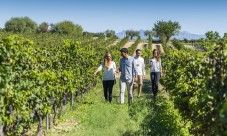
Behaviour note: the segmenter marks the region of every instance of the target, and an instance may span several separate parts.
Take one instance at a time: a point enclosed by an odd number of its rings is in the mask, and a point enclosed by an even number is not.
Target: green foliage
[[[106,30],[105,33],[106,37],[115,37],[116,35],[115,36],[115,31],[111,30]]]
[[[11,18],[10,20],[5,23],[5,30],[8,31],[16,33],[29,32],[27,33],[35,32],[37,28],[37,24],[28,17],[14,17],[16,18]]]
[[[48,32],[49,28],[48,30],[49,24],[46,22],[44,22],[40,24],[38,28],[38,31],[43,33]]]
[[[39,45],[34,45],[40,42],[34,42],[18,36],[10,36],[0,38],[0,57],[1,61],[0,78],[1,95],[0,104],[1,124],[5,125],[5,133],[8,135],[23,134],[28,126],[29,128],[34,116],[32,111],[36,111],[38,118],[44,118],[47,113],[51,113],[53,105],[58,108],[62,107],[63,96],[69,96],[77,91],[77,89],[81,89],[81,94],[88,90],[96,84],[93,75],[94,68],[99,63],[96,57],[98,52],[95,51],[94,41],[90,39],[85,39],[83,42],[71,40],[66,40],[59,45],[58,42],[59,37],[55,37],[54,38],[56,43],[50,42],[43,43]],[[42,36],[36,35],[35,40],[42,41]],[[50,39],[57,35],[49,35],[48,39]],[[86,40],[90,40],[89,44],[87,44]],[[104,42],[101,44],[109,44]],[[85,60],[89,57],[89,61]],[[12,111],[8,110],[12,107]],[[106,41],[111,43],[111,40]],[[52,103],[51,99],[55,100]]]
[[[163,42],[167,43],[169,41],[170,37],[176,34],[178,34],[181,28],[180,24],[177,22],[172,22],[171,20],[167,22],[165,21],[157,21],[154,25],[153,30],[156,36],[160,38]]]
[[[139,36],[139,32],[137,31],[131,30],[127,30],[126,32],[126,36],[130,37],[130,39],[133,39],[133,37],[138,36]]]
[[[152,52],[151,48],[144,48],[142,52],[142,56],[144,59],[146,65],[150,64],[149,63],[149,61],[152,56]]]
[[[168,99],[168,97],[162,94],[161,93],[159,97],[158,95],[158,101],[154,102],[153,101],[149,102],[144,102],[138,104],[139,107],[139,105],[144,105],[143,108],[147,103],[148,110],[148,114],[144,114],[146,115],[141,125],[143,131],[144,132],[140,134],[147,135],[154,135],[158,136],[167,135],[181,135],[188,136],[190,135],[189,130],[191,124],[190,123],[186,121],[184,122],[178,111],[179,110],[174,109],[174,105],[173,102]],[[139,111],[132,109],[133,110],[137,112]],[[140,111],[142,110],[141,108]]]
[[[212,41],[208,39],[200,39],[195,42],[195,47],[201,50],[202,51],[213,51],[214,50],[216,46],[216,42],[214,41]]]
[[[185,49],[185,48],[182,42],[181,42],[175,38],[172,40],[172,42],[173,46],[177,48],[178,50]]]
[[[192,134],[199,135],[225,135],[226,133],[225,129],[227,124],[221,119],[225,118],[225,112],[224,104],[226,100],[226,84],[227,78],[225,70],[226,64],[226,59],[221,59],[226,57],[224,53],[226,49],[226,41],[220,41],[215,44],[219,45],[217,49],[211,53],[207,52],[201,53],[201,52],[186,50],[169,50],[166,55],[163,56],[163,68],[165,72],[166,70],[165,77],[161,81],[170,93],[173,99],[176,106],[180,111],[185,118],[192,121],[193,124],[190,130]],[[219,114],[221,109],[222,113],[224,114]],[[214,56],[211,59],[210,56]]]
[[[80,136],[95,135],[124,135],[122,136],[131,135],[182,135],[186,136],[190,135],[188,129],[190,127],[190,123],[184,122],[179,113],[178,110],[174,109],[174,106],[172,101],[168,99],[168,94],[161,92],[156,103],[154,102],[149,93],[148,80],[146,80],[144,86],[143,93],[139,99],[135,97],[133,103],[129,108],[127,104],[119,104],[119,86],[115,85],[113,91],[113,99],[112,103],[105,102],[103,95],[103,91],[102,86],[100,81],[98,86],[94,88],[91,92],[81,99],[80,103],[75,110],[67,112],[63,117],[64,121],[70,120],[72,122],[80,122],[71,130],[67,132],[64,131],[64,135],[76,135]],[[61,133],[56,133],[54,130],[50,132],[54,135],[61,135]],[[127,94],[125,98],[127,100]],[[66,124],[64,127],[68,127]]]
[[[128,48],[128,51],[129,55],[133,56],[134,52],[136,49],[138,45],[141,40],[141,37],[139,35],[138,37],[134,44],[130,45],[132,46]]]
[[[148,36],[149,43],[150,41],[152,44],[152,38],[153,32],[148,30],[146,30],[145,32],[144,30],[144,35],[147,36]]]
[[[207,39],[196,42],[205,42],[208,44],[214,44],[213,50],[209,49],[209,52],[202,52],[180,49],[182,50],[173,50],[164,45],[165,53],[162,57],[164,76],[161,80],[165,87],[171,94],[171,100],[161,95],[159,97],[157,103],[152,102],[150,98],[142,99],[138,99],[129,109],[124,105],[113,104],[113,105],[98,101],[103,98],[102,90],[100,93],[101,98],[95,99],[98,95],[95,91],[84,100],[85,104],[81,110],[73,112],[84,114],[81,119],[85,125],[84,127],[89,128],[87,134],[93,134],[96,127],[101,132],[94,132],[100,135],[115,132],[120,135],[144,135],[189,135],[188,128],[193,135],[226,135],[226,99],[227,81],[226,74],[227,54],[226,39],[221,39],[215,43]],[[13,35],[3,32],[0,39],[0,122],[6,129],[4,130],[6,135],[23,135],[33,121],[33,118],[38,116],[42,118],[48,113],[53,113],[52,107],[61,108],[63,101],[63,96],[69,97],[80,90],[81,95],[94,87],[98,81],[93,75],[95,69],[103,59],[103,54],[108,51],[111,53],[114,60],[119,66],[120,54],[120,50],[124,44],[128,41],[128,37],[123,38],[116,46],[106,47],[116,39],[110,38],[106,39],[102,36],[96,39],[89,36],[81,37],[77,36],[54,33],[33,34]],[[151,51],[145,49],[143,52],[145,59],[150,57]],[[109,132],[102,131],[107,125],[111,126]],[[136,43],[130,50],[134,50],[140,40],[139,36]],[[119,92],[115,92],[115,103],[118,99]],[[32,114],[35,110],[37,115]],[[174,104],[170,101],[174,99]],[[95,106],[94,103],[100,103]],[[180,110],[174,109],[174,106]],[[105,116],[98,115],[100,113]]]
[[[51,29],[55,32],[62,34],[75,35],[80,36],[78,35],[82,35],[83,31],[83,28],[79,25],[75,25],[73,22],[69,21],[62,21],[64,22],[60,22],[52,26],[53,28]]]
[[[190,41],[188,39],[184,38],[183,41],[185,43],[189,43]]]
[[[209,39],[211,41],[216,41],[220,39],[221,38],[218,32],[214,31],[216,32],[211,31],[207,31],[209,32],[205,33],[207,39]]]
[[[227,39],[227,33],[224,33],[223,39]]]

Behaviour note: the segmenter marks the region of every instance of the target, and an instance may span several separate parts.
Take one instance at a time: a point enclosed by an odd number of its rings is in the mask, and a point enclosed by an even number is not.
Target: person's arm
[[[114,80],[114,84],[116,84],[116,78],[117,68],[116,70],[117,66],[116,68],[116,64],[117,63],[113,62],[113,72]]]
[[[123,71],[122,70],[121,59],[120,61],[120,65],[118,69],[119,72]]]
[[[117,63],[113,62],[113,73],[114,71],[113,75],[114,73],[114,78],[116,78],[116,70],[117,72],[116,68],[116,64]]]
[[[144,62],[144,58],[142,62],[143,63],[142,66],[143,78],[145,78],[146,74],[145,63]]]
[[[152,67],[152,60],[150,58],[149,63],[149,67]]]
[[[132,68],[134,75],[133,75],[135,79],[136,82],[137,80],[137,73],[138,75],[137,71],[136,66],[137,68],[134,57],[133,60],[132,64],[133,62]]]
[[[161,62],[161,58],[160,61],[160,75],[162,78],[163,74]]]
[[[97,72],[101,71],[103,67],[103,63],[101,63],[101,64],[96,70],[94,73],[95,76],[97,73]]]

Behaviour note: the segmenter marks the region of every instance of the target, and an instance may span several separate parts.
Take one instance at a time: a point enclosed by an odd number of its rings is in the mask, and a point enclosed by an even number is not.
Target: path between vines
[[[102,84],[101,80],[98,81],[98,85],[92,90],[88,93],[82,97],[78,97],[77,101],[74,107],[70,109],[69,107],[62,113],[61,117],[57,120],[57,125],[52,128],[48,130],[47,135],[56,136],[112,136],[120,136],[143,135],[182,135],[184,131],[189,131],[184,129],[184,125],[181,124],[182,119],[178,112],[174,107],[174,103],[170,100],[169,95],[161,85],[158,97],[156,101],[153,98],[151,91],[149,76],[149,70],[147,70],[146,78],[144,81],[142,93],[141,97],[137,98],[137,87],[136,85],[134,96],[133,104],[130,106],[128,106],[127,101],[127,90],[125,96],[125,104],[120,104],[119,101],[119,78],[117,78],[117,82],[113,89],[113,94],[112,103],[105,102],[103,94]],[[125,44],[126,48],[130,47],[134,42],[129,42]],[[137,48],[143,49],[144,43],[140,43]]]

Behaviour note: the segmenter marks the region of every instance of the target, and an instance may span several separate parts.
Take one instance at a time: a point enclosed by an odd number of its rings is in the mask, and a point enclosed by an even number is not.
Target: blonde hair
[[[111,56],[112,59],[112,57],[110,53],[107,52],[104,56],[104,63],[106,68],[109,68],[111,63],[111,59],[109,62],[107,59],[108,56]]]

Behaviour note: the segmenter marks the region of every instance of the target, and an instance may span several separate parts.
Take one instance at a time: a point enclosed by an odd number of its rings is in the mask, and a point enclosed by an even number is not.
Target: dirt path
[[[137,49],[139,49],[143,50],[144,46],[145,45],[149,43],[144,42],[140,42],[137,46],[136,50]],[[135,50],[133,56],[135,56],[136,55]]]
[[[116,40],[110,45],[108,47],[114,46],[115,45],[121,41],[122,40],[118,39]]]
[[[162,45],[163,44],[152,44],[152,51],[155,49],[157,49],[161,51],[161,53],[165,53],[164,52]]]
[[[196,50],[194,46],[188,44],[184,44],[185,47],[193,50]]]
[[[128,41],[123,47],[123,48],[127,48],[132,47],[130,46],[136,42],[134,41]]]

